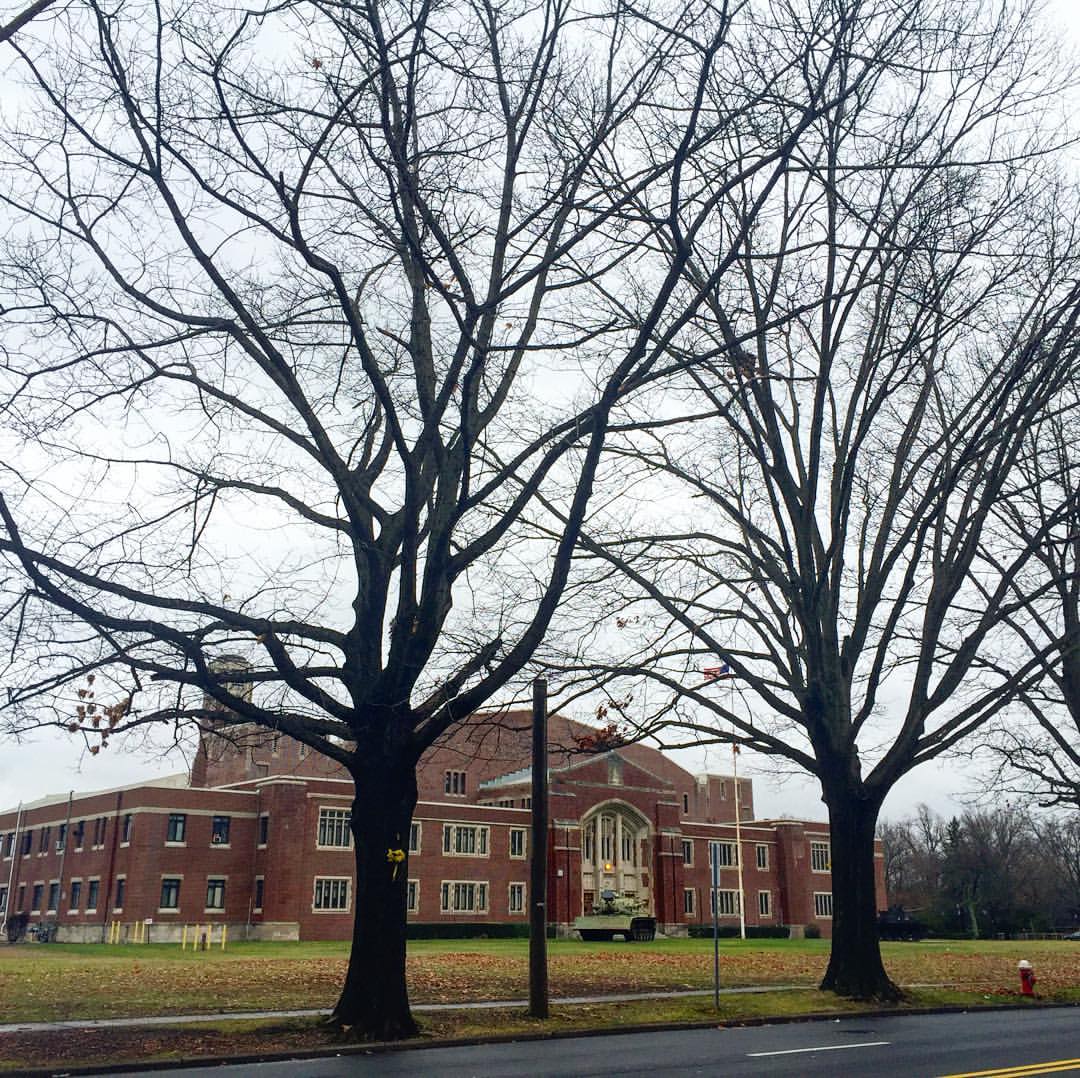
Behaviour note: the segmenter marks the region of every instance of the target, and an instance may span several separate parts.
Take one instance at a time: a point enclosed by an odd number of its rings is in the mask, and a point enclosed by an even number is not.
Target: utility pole
[[[547,926],[546,905],[547,883],[548,810],[547,755],[547,680],[538,676],[533,683],[532,772],[532,816],[530,884],[529,1005],[529,1016],[543,1020],[549,1018],[549,1000],[546,937]]]

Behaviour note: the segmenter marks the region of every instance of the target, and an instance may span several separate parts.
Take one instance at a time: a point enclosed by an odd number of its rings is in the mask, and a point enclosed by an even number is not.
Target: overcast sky
[[[164,757],[126,748],[116,741],[95,758],[86,754],[75,740],[52,732],[18,745],[4,744],[0,748],[0,810],[49,794],[87,791],[126,784],[187,770],[187,761],[177,751]],[[883,816],[894,818],[910,813],[922,801],[944,815],[962,811],[965,801],[979,792],[978,772],[952,759],[923,766],[900,782],[884,805]],[[816,782],[787,773],[778,775],[746,753],[739,759],[742,772],[755,779],[755,806],[758,817],[782,815],[822,819],[827,817]],[[1080,0],[1050,0],[1045,4],[1048,20],[1075,57],[1080,56]],[[730,749],[713,748],[707,751],[689,750],[675,754],[678,761],[692,771],[730,772]],[[0,1],[0,21],[5,23],[25,4]],[[9,59],[0,51],[0,67]]]

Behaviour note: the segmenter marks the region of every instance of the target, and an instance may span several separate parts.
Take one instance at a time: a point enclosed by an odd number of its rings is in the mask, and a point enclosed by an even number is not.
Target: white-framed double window
[[[711,911],[721,917],[731,917],[738,916],[740,911],[739,894],[738,890],[728,890],[722,889],[718,891],[710,889],[712,894]]]
[[[816,918],[828,919],[833,916],[833,896],[831,892],[815,892],[813,896],[814,902],[814,910]]]
[[[407,913],[417,913],[419,909],[419,903],[420,881],[416,879],[409,879],[407,882]]]
[[[511,914],[523,914],[525,911],[526,889],[526,885],[521,882],[509,883],[508,900],[508,912]]]
[[[721,868],[738,867],[738,853],[736,843],[729,841],[711,841],[709,845],[709,862],[710,868],[715,863]]]
[[[487,857],[489,849],[489,828],[485,826],[458,824],[443,824],[443,852],[448,855],[459,856]]]
[[[517,859],[525,859],[527,850],[527,833],[525,828],[511,828],[509,834],[509,857]]]
[[[831,844],[827,841],[810,841],[810,859],[812,871],[824,873],[831,871]]]
[[[696,914],[696,892],[694,888],[683,888],[683,911],[685,915],[692,916]]]
[[[207,884],[205,912],[219,912],[225,910],[225,899],[226,877],[208,877]]]
[[[350,829],[351,817],[351,811],[347,809],[320,807],[319,814],[317,837],[317,844],[318,848],[347,849],[352,847],[352,837]]]
[[[764,871],[769,869],[769,845],[760,843],[755,845],[755,859],[757,869]]]
[[[350,903],[351,881],[350,877],[316,877],[314,881],[313,900],[312,908],[314,912],[343,912],[348,911]]]
[[[486,912],[488,907],[488,882],[468,881],[442,881],[440,907],[442,913],[475,913]]]
[[[771,892],[767,890],[758,892],[758,912],[760,917],[772,917]]]

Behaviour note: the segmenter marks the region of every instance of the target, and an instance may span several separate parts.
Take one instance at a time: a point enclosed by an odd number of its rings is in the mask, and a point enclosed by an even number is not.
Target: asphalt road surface
[[[851,1019],[759,1027],[630,1034],[447,1048],[435,1048],[234,1066],[169,1070],[168,1076],[280,1078],[393,1078],[397,1076],[436,1075],[440,1078],[595,1078],[709,1075],[868,1078],[968,1078],[1028,1078],[1044,1074],[1080,1074],[1080,1007],[1048,1010]]]

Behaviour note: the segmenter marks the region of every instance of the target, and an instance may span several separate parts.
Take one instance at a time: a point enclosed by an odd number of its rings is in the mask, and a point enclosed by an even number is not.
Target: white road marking
[[[747,1053],[747,1057],[763,1057],[805,1053],[834,1050],[861,1048],[877,1046],[887,1046],[892,1042],[881,1041],[879,1042],[868,1042],[853,1044],[833,1045],[764,1052]]]

